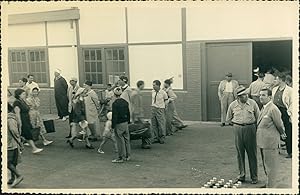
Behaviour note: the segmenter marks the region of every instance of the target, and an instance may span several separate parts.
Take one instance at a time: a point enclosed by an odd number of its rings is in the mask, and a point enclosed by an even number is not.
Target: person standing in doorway
[[[65,138],[71,138],[71,124],[72,120],[70,116],[71,116],[72,110],[73,109],[72,105],[72,101],[74,100],[76,92],[77,92],[79,88],[80,90],[80,87],[77,82],[78,82],[77,78],[73,77],[70,80],[70,86],[68,88],[68,106],[69,118],[70,128],[69,135]]]
[[[254,100],[248,98],[248,95],[245,87],[241,86],[236,89],[237,96],[237,100],[233,101],[229,106],[226,119],[229,123],[233,125],[234,131],[235,140],[235,144],[237,151],[237,155],[239,171],[239,175],[237,179],[244,183],[246,174],[245,163],[245,150],[248,156],[248,158],[250,171],[250,175],[252,180],[251,184],[255,184],[258,182],[257,171],[257,155],[256,132],[256,124],[259,114],[259,108],[257,104]]]
[[[99,120],[98,115],[99,117],[98,111],[100,108],[99,100],[98,96],[94,90],[92,88],[92,81],[86,81],[83,86],[85,88],[84,95],[84,101],[85,107],[86,119],[88,122],[89,129],[91,130],[91,135],[90,139],[93,141],[95,141],[97,140],[96,131],[97,128],[96,128],[98,120]]]
[[[286,85],[285,80],[286,78],[285,74],[281,73],[276,77],[276,81],[278,84],[278,86],[274,87],[272,91],[272,96],[273,102],[279,109],[281,113],[281,117],[285,128],[285,130],[287,137],[285,141],[286,143],[287,154],[288,154],[286,158],[292,158],[292,125],[291,121],[292,115],[292,88]]]
[[[57,69],[56,69],[54,73],[55,77],[54,82],[54,92],[57,110],[58,112],[58,117],[64,121],[66,121],[69,116],[68,107],[68,95],[67,93],[68,89],[68,85],[66,81],[61,75],[61,70]]]
[[[130,140],[130,136],[128,127],[128,123],[130,123],[130,118],[129,105],[127,101],[120,97],[122,93],[122,89],[121,87],[117,87],[114,89],[114,93],[116,97],[116,99],[112,105],[112,127],[114,130],[117,143],[118,151],[118,158],[113,160],[112,159],[112,163],[123,163],[125,159],[125,161],[129,161],[130,159],[131,151]]]
[[[279,157],[278,146],[280,142],[280,137],[285,140],[286,136],[285,131],[283,123],[281,119],[281,114],[279,109],[272,102],[272,91],[269,89],[262,89],[260,92],[260,100],[263,106],[263,108],[259,116],[257,123],[257,145],[260,150],[264,170],[267,177],[267,184],[262,187],[272,188],[276,187],[276,181],[278,180],[277,175],[279,168],[278,163],[279,165]]]
[[[151,120],[152,128],[154,136],[154,142],[159,142],[157,143],[164,144],[165,142],[166,130],[166,126],[165,109],[169,102],[167,93],[159,87],[161,87],[161,82],[158,80],[154,80],[153,83],[152,97],[151,114]]]
[[[249,87],[249,91],[250,97],[251,99],[255,100],[259,107],[261,109],[263,105],[262,104],[260,100],[260,96],[259,94],[261,90],[262,89],[267,86],[265,84],[263,81],[264,77],[264,73],[258,73],[258,77],[256,81],[252,82]]]
[[[38,88],[39,90],[39,86],[38,83],[34,82],[34,75],[33,74],[29,74],[27,77],[27,81],[28,80],[26,84],[26,85],[29,89],[29,92],[30,94],[33,89],[34,88]]]
[[[238,81],[232,79],[232,73],[228,73],[224,76],[226,76],[226,79],[221,81],[218,88],[218,95],[221,105],[221,125],[222,127],[226,125],[225,120],[226,122],[226,115],[228,108],[229,105],[233,102],[235,98],[235,94],[234,93],[236,88],[239,86]]]
[[[132,107],[131,103],[132,89],[128,84],[128,78],[125,76],[120,76],[119,81],[118,83],[120,87],[121,87],[123,92],[121,96],[121,98],[122,98],[128,102],[130,114],[131,116],[132,117]],[[132,119],[131,117],[130,121],[132,121]]]
[[[168,79],[164,81],[164,88],[163,90],[167,93],[169,101],[166,111],[166,131],[167,135],[169,135],[173,134],[173,127],[174,125],[177,129],[182,130],[182,129],[187,127],[180,118],[176,110],[175,101],[177,98],[177,97],[172,88],[171,85],[173,83],[172,79]]]

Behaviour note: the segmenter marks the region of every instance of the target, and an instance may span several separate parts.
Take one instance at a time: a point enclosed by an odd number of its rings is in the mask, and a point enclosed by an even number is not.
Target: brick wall
[[[184,120],[197,121],[202,120],[201,105],[201,64],[200,47],[200,43],[188,43],[186,48],[187,64],[187,75],[185,75],[187,80],[187,89],[183,91],[175,91],[178,97],[176,103],[177,111],[180,117]],[[40,110],[42,114],[56,114],[57,112],[55,104],[54,93],[53,88],[44,89],[44,88],[40,91],[41,106]],[[151,90],[143,91],[144,96],[143,98],[145,117],[150,118],[151,111],[150,107],[151,103]],[[100,90],[95,90],[100,97]],[[15,89],[10,89],[12,93]]]

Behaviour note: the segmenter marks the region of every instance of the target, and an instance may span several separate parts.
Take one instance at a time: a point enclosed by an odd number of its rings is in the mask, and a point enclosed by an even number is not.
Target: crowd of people
[[[256,71],[257,80],[251,83],[248,88],[238,84],[238,81],[232,79],[232,73],[225,74],[226,78],[219,84],[218,93],[221,105],[221,127],[228,125],[233,126],[234,130],[234,136],[238,162],[239,173],[238,180],[244,182],[246,174],[245,167],[245,152],[247,153],[250,171],[250,176],[253,184],[258,183],[257,170],[257,148],[260,151],[265,174],[267,175],[267,184],[261,187],[267,187],[271,188],[277,186],[276,180],[279,169],[278,165],[279,161],[279,148],[285,146],[287,153],[286,158],[292,158],[292,82],[292,78],[284,73],[271,71],[263,72]],[[283,145],[281,141],[286,142]]]
[[[108,84],[105,94],[104,99],[100,99],[97,94],[92,88],[93,83],[90,81],[86,81],[83,86],[79,86],[77,78],[73,77],[69,80],[69,85],[62,75],[60,70],[56,69],[54,73],[55,77],[54,82],[54,93],[58,117],[55,119],[65,121],[68,119],[70,127],[66,142],[73,148],[75,147],[74,140],[82,141],[87,149],[95,149],[91,142],[97,140],[97,130],[102,127],[98,126],[99,117],[105,113],[106,119],[101,142],[97,152],[103,154],[103,146],[109,140],[113,140],[114,150],[117,154],[117,158],[112,160],[113,163],[120,163],[131,160],[130,135],[128,125],[148,122],[144,117],[143,106],[143,92],[145,84],[144,81],[138,81],[135,90],[128,85],[128,78],[122,75],[116,83]],[[47,139],[45,126],[39,110],[41,103],[39,98],[40,88],[38,83],[34,82],[34,76],[30,73],[27,78],[21,78],[19,82],[20,86],[14,92],[14,96],[8,89],[8,168],[11,172],[11,177],[8,183],[13,188],[21,182],[23,178],[16,168],[25,145],[31,146],[33,155],[44,151],[36,146],[35,142],[37,139],[35,135],[37,131],[45,146],[49,145],[54,142]],[[151,138],[142,139],[142,148],[149,149],[151,144],[156,143],[165,144],[166,136],[170,136],[177,131],[188,127],[180,118],[176,110],[175,102],[177,97],[172,88],[173,78],[165,80],[163,87],[159,80],[153,81],[152,99],[151,106]]]

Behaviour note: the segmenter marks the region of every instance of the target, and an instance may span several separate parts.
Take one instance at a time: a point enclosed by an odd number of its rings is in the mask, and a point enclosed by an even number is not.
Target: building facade
[[[158,79],[163,82],[166,78],[175,77],[173,86],[179,98],[176,103],[179,114],[186,120],[218,121],[220,117],[220,107],[217,95],[217,86],[227,72],[232,72],[235,78],[242,84],[248,86],[252,81],[252,69],[260,65],[252,63],[266,63],[290,71],[293,63],[297,63],[297,59],[293,53],[292,48],[296,48],[296,31],[297,11],[293,12],[291,8],[297,9],[294,3],[290,2],[277,6],[271,6],[252,4],[245,5],[235,4],[230,5],[218,4],[193,7],[185,6],[162,7],[122,6],[106,7],[99,4],[92,6],[84,4],[73,7],[69,4],[64,6],[50,7],[38,7],[35,12],[31,6],[21,8],[16,5],[8,5],[8,52],[9,88],[14,89],[18,84],[19,79],[30,73],[35,75],[36,80],[42,88],[41,93],[44,113],[55,113],[53,89],[54,79],[54,71],[57,67],[62,70],[62,74],[67,80],[74,76],[79,78],[80,85],[86,80],[91,80],[95,89],[100,91],[104,89],[106,84],[114,82],[118,76],[123,74],[129,77],[130,84],[133,88],[138,80],[144,80],[146,84],[144,104],[147,117],[149,114],[151,89],[153,80]]]

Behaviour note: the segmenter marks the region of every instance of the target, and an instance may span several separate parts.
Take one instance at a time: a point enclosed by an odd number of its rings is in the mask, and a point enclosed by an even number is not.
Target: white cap
[[[57,68],[53,71],[60,74],[61,74],[61,70]]]

